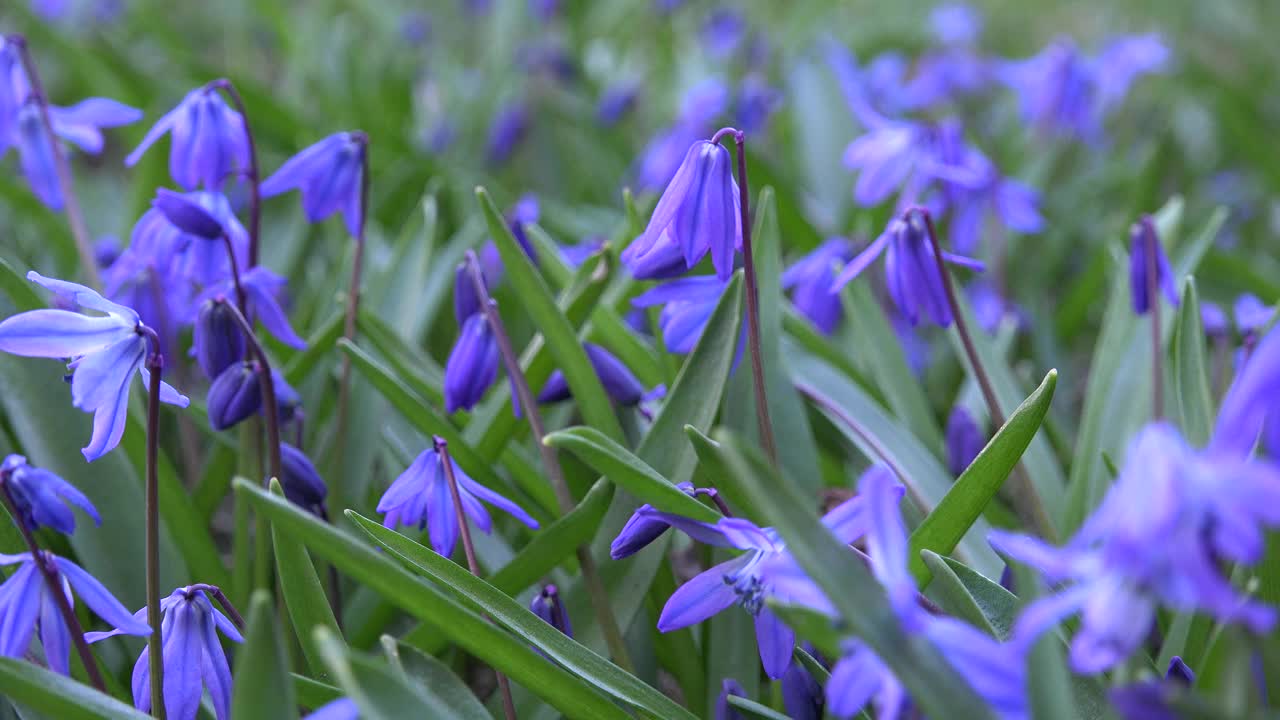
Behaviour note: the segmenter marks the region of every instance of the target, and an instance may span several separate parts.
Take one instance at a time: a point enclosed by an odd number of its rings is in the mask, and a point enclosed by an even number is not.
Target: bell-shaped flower
[[[46,128],[39,103],[36,99],[28,94],[24,77],[18,69],[13,76],[23,78],[16,91],[19,97],[26,96],[26,101],[19,105],[11,121],[14,126],[9,135],[0,140],[0,155],[10,140],[17,146],[21,169],[33,193],[47,206],[55,210],[62,210],[63,202],[54,152],[53,141]],[[142,114],[135,109],[105,98],[91,98],[68,108],[49,106],[49,121],[57,138],[72,143],[91,155],[100,153],[105,142],[100,128],[119,126],[135,122]],[[0,119],[0,127],[6,121]]]
[[[432,547],[443,556],[451,556],[460,532],[457,512],[445,473],[441,456],[435,449],[427,449],[394,481],[378,502],[377,511],[385,514],[384,525],[390,529],[400,525],[428,529]],[[499,508],[532,529],[540,527],[537,521],[512,501],[474,481],[450,458],[459,496],[465,513],[479,530],[487,534],[491,532],[492,520],[481,500]]]
[[[631,406],[639,404],[646,396],[646,390],[636,377],[621,360],[600,346],[590,343],[583,343],[584,350],[607,394],[616,404],[623,406]],[[552,403],[562,401],[571,397],[570,388],[561,370],[556,370],[550,376],[537,397],[538,403]]]
[[[533,597],[530,606],[530,610],[541,619],[570,638],[574,635],[571,623],[564,604],[555,585],[547,584]]]
[[[163,116],[148,132],[137,148],[126,157],[126,165],[133,167],[150,146],[165,134],[172,132],[169,169],[173,180],[185,190],[191,191],[201,186],[210,191],[218,191],[230,175],[249,168],[249,149],[242,116],[228,105],[215,86],[208,85],[189,92],[179,104]]]
[[[367,136],[359,131],[336,133],[310,146],[291,158],[261,184],[261,192],[264,197],[271,197],[295,189],[301,192],[304,211],[309,222],[318,223],[336,212],[341,212],[351,237],[360,237],[363,218],[363,173],[367,148]]]
[[[32,640],[38,630],[46,661],[50,669],[64,675],[70,675],[70,653],[73,641],[45,579],[29,552],[12,555],[0,554],[0,566],[20,565],[0,586],[0,657],[25,658]],[[102,619],[118,627],[119,633],[138,636],[150,635],[151,630],[144,620],[131,616],[127,610],[103,585],[75,563],[44,551],[39,561],[52,569],[70,603],[72,590]]]
[[[668,252],[672,245],[679,248],[687,268],[691,268],[710,251],[717,276],[726,281],[734,269],[735,252],[741,247],[742,235],[738,186],[734,178],[732,160],[728,150],[720,144],[700,139],[689,148],[682,163],[662,195],[644,232],[633,244],[638,250],[624,253],[623,260],[630,267],[641,256]]]
[[[1176,307],[1179,301],[1177,286],[1177,281],[1151,218],[1146,216],[1133,225],[1130,232],[1131,244],[1129,257],[1130,285],[1133,307],[1136,314],[1143,315],[1147,313],[1154,299],[1150,297],[1150,279],[1149,275],[1150,261],[1149,253],[1155,253],[1156,284],[1164,294],[1170,304]]]
[[[22,455],[10,454],[0,464],[0,486],[6,487],[16,506],[21,521],[28,529],[33,531],[41,527],[49,527],[69,536],[75,532],[75,518],[68,504],[79,508],[94,520],[95,524],[101,525],[101,517],[91,501],[77,488],[52,472],[28,464]]]
[[[301,507],[322,517],[326,517],[325,502],[327,495],[327,486],[314,465],[302,451],[287,443],[282,443],[280,447],[282,476],[280,480],[286,499]]]
[[[953,476],[958,477],[969,466],[986,444],[985,434],[973,417],[963,405],[957,404],[953,408],[948,418],[945,433],[946,457],[948,469]]]
[[[218,632],[234,642],[243,643],[243,637],[233,623],[213,605],[202,586],[194,585],[175,589],[168,597],[161,599],[163,650],[163,695],[166,717],[175,720],[195,720],[204,691],[208,691],[217,720],[229,720],[232,682],[229,664],[218,637]],[[133,668],[131,685],[135,708],[143,712],[151,712],[149,649],[144,647]],[[91,643],[122,633],[124,625],[113,632],[86,633],[85,639]],[[146,616],[146,607],[138,611],[131,620],[136,621]]]
[[[792,302],[796,309],[826,335],[833,334],[843,319],[843,309],[840,297],[830,291],[831,284],[837,275],[839,268],[852,257],[852,247],[848,240],[833,236],[785,270],[781,277],[782,289],[790,291]]]
[[[202,290],[223,282],[231,282],[232,268],[225,244],[218,236],[211,238],[184,230],[159,208],[153,206],[138,220],[132,231],[129,251],[136,263],[157,268],[171,284],[189,290]],[[222,193],[199,191],[180,196],[208,213],[227,235],[234,251],[236,267],[243,270],[248,265],[248,233],[236,217],[228,199]],[[207,232],[212,229],[207,224],[201,223]]]
[[[281,303],[287,299],[287,280],[264,266],[259,265],[240,275],[240,286],[245,292],[248,320],[258,319],[270,334],[285,345],[299,350],[307,348],[306,341],[295,332]],[[205,302],[229,302],[235,291],[233,281],[228,279],[206,290],[198,299],[202,307]]]
[[[160,211],[168,221],[181,231],[208,240],[220,240],[225,232],[220,222],[207,210],[198,203],[185,195],[160,187],[152,206]]]
[[[655,514],[655,509],[647,503],[638,508],[629,518],[611,544],[610,553],[611,558],[616,560],[631,556],[650,544],[672,526],[668,522]],[[691,482],[684,482],[675,486],[687,495],[696,496],[697,492]]]
[[[477,404],[497,378],[500,361],[500,350],[484,313],[475,313],[465,320],[461,326],[458,339],[452,349],[446,363],[444,381],[445,410],[450,413],[463,409],[469,410]]]
[[[210,298],[200,304],[193,330],[193,352],[198,364],[209,379],[217,378],[226,368],[245,358],[246,342],[242,330],[229,303]]]
[[[27,278],[56,293],[73,307],[102,314],[92,316],[62,309],[39,309],[18,314],[0,322],[0,351],[28,357],[71,358],[69,366],[73,371],[71,389],[73,406],[94,414],[93,433],[89,444],[82,451],[87,461],[93,461],[115,447],[119,442],[125,428],[130,388],[135,374],[141,374],[145,386],[150,384],[150,373],[144,366],[148,348],[143,325],[135,311],[107,300],[92,289],[77,284],[45,277],[31,270]],[[162,402],[186,407],[190,400],[162,381],[160,395]]]
[[[530,121],[529,109],[524,101],[515,101],[504,105],[495,113],[488,132],[485,155],[487,164],[492,167],[500,166],[506,163],[527,135]]]
[[[207,409],[210,426],[215,430],[225,430],[258,413],[262,405],[260,378],[261,367],[253,362],[239,362],[229,366],[212,381],[207,398]]]

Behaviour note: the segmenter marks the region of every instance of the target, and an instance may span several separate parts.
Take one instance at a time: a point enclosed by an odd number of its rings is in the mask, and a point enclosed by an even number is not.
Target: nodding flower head
[[[229,366],[213,380],[208,393],[207,402],[208,417],[211,427],[215,430],[225,430],[258,413],[262,403],[260,377],[261,367],[255,362],[239,362]]]
[[[246,342],[241,328],[234,316],[234,311],[224,299],[208,299],[199,306],[193,330],[193,350],[198,364],[210,380],[217,378],[226,368],[245,358]]]
[[[263,197],[270,197],[295,189],[301,191],[304,211],[309,222],[317,223],[337,212],[342,212],[348,231],[352,237],[360,237],[363,219],[363,175],[367,150],[367,135],[359,131],[336,133],[310,146],[291,158],[260,185]]]
[[[842,237],[832,237],[792,265],[782,274],[781,281],[783,289],[791,293],[792,302],[796,309],[813,323],[823,334],[832,335],[844,317],[840,296],[829,291],[831,284],[836,277],[839,268],[852,257],[852,244]]]
[[[297,505],[322,517],[326,515],[325,504],[327,493],[327,486],[310,460],[301,450],[287,443],[282,443],[280,447],[281,455],[281,485],[287,499]]]
[[[530,609],[534,614],[570,638],[573,638],[573,629],[567,611],[556,586],[550,584],[543,587],[532,599]]]
[[[584,349],[589,361],[600,380],[607,394],[613,401],[622,406],[633,406],[639,404],[646,396],[645,389],[639,380],[621,360],[600,346],[590,343],[584,343]],[[552,403],[571,398],[570,388],[561,370],[555,370],[537,397],[538,403]]]
[[[23,456],[14,454],[6,457],[0,465],[0,485],[7,489],[25,526],[33,531],[41,527],[49,527],[69,536],[75,531],[75,518],[68,504],[79,508],[93,519],[96,524],[101,525],[101,517],[91,501],[78,489],[52,472],[28,464]]]
[[[1142,315],[1147,313],[1155,299],[1151,297],[1150,290],[1151,280],[1150,276],[1151,260],[1149,253],[1154,253],[1155,283],[1171,304],[1176,307],[1179,301],[1176,278],[1163,248],[1153,220],[1150,216],[1145,216],[1132,226],[1130,233],[1131,240],[1130,255],[1130,278],[1132,302],[1135,313]]]
[[[249,153],[243,118],[225,102],[214,83],[189,92],[179,104],[162,117],[148,132],[140,144],[126,159],[127,166],[134,166],[150,146],[166,133],[171,133],[170,170],[172,178],[179,186],[190,191],[202,186],[207,190],[220,190],[228,177],[249,167]]]

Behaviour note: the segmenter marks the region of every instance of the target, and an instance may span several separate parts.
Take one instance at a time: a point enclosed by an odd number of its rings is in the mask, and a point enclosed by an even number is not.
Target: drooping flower
[[[793,720],[822,720],[825,703],[825,698],[823,690],[808,669],[799,660],[793,660],[781,680],[783,704],[788,716]]]
[[[941,183],[942,197],[950,213],[950,234],[953,246],[961,253],[975,253],[990,223],[997,220],[1004,228],[1018,233],[1035,234],[1044,228],[1044,220],[1040,212],[1040,196],[1035,190],[1023,183],[1003,175],[987,156],[964,139],[962,127],[958,121],[944,121],[937,126],[935,138],[938,165],[933,166],[932,173]]]
[[[7,149],[23,98],[19,94],[19,89],[13,78],[20,70],[21,61],[19,48],[5,37],[0,36],[0,157]]]
[[[291,158],[261,184],[262,197],[271,197],[295,189],[301,191],[304,211],[309,222],[319,222],[336,212],[342,212],[348,231],[352,237],[360,237],[363,207],[362,194],[364,159],[367,149],[367,136],[361,131],[336,133],[310,146]]]
[[[547,584],[532,599],[530,609],[538,617],[570,638],[574,635],[571,623],[564,604],[560,598],[558,590],[555,585]]]
[[[452,413],[460,409],[468,410],[474,407],[497,378],[500,359],[500,351],[486,317],[478,311],[464,320],[458,338],[446,362],[444,388],[446,412]]]
[[[75,532],[75,518],[68,504],[79,508],[94,520],[95,524],[101,525],[101,517],[91,501],[77,488],[50,471],[31,466],[22,455],[10,454],[0,464],[0,486],[7,487],[24,526],[33,531],[41,527],[49,527],[69,536]]]
[[[953,407],[948,419],[945,435],[947,454],[947,465],[951,474],[957,478],[973,461],[986,444],[984,433],[972,416],[963,405],[958,404]]]
[[[90,443],[82,451],[87,461],[93,461],[115,447],[119,442],[125,427],[130,388],[135,374],[142,375],[144,385],[150,385],[150,372],[143,366],[148,352],[145,327],[134,310],[107,300],[91,289],[77,284],[45,277],[31,270],[27,278],[54,292],[76,309],[100,312],[98,317],[60,309],[38,309],[18,314],[0,322],[0,351],[29,357],[72,358],[69,366],[73,371],[71,389],[73,405],[81,410],[94,413],[94,428]],[[190,401],[162,380],[159,398],[166,403],[186,407]]]
[[[654,514],[655,509],[647,503],[638,508],[631,516],[611,544],[610,551],[611,558],[616,560],[631,556],[649,545],[671,527],[668,522]],[[677,489],[691,496],[695,496],[697,492],[691,482],[684,482],[676,485]]]
[[[39,567],[29,552],[11,555],[0,554],[0,566],[21,564],[0,586],[0,657],[24,658],[38,629],[46,660],[51,670],[69,676],[72,638]],[[144,622],[131,616],[127,610],[107,589],[87,572],[71,561],[43,551],[40,561],[53,570],[70,602],[72,590],[102,619],[119,627],[121,633],[141,636],[150,634],[150,627]]]
[[[725,678],[722,682],[721,691],[717,698],[714,715],[715,720],[746,720],[743,714],[738,711],[736,707],[729,703],[728,697],[733,696],[746,698],[746,692],[739,682],[732,678]]]
[[[197,236],[206,240],[220,240],[225,233],[223,226],[212,214],[198,203],[184,195],[164,188],[159,188],[152,206],[159,210],[164,217],[181,232]]]
[[[218,638],[218,632],[234,642],[243,643],[243,637],[233,623],[212,604],[203,586],[193,585],[174,589],[170,596],[161,599],[164,674],[162,692],[166,716],[174,720],[194,720],[199,709],[203,692],[207,690],[212,702],[217,720],[230,720],[232,678],[228,661]],[[133,668],[131,685],[135,707],[143,712],[151,712],[149,649],[144,647]],[[86,633],[85,639],[91,643],[120,634],[125,626],[118,626],[115,631]],[[147,609],[143,607],[129,621],[135,622],[145,617]]]
[[[221,239],[212,239],[183,230],[157,207],[151,207],[136,223],[131,234],[130,247],[126,252],[133,267],[145,266],[154,268],[164,276],[180,306],[186,304],[199,291],[232,278],[232,268],[225,244]],[[248,257],[248,233],[236,217],[228,199],[220,193],[199,191],[182,196],[185,200],[198,206],[209,214],[224,231],[233,248],[237,268],[246,269]],[[109,286],[107,292],[114,295],[115,288]],[[128,277],[128,273],[122,272],[121,277]]]
[[[782,288],[791,292],[792,302],[798,311],[812,322],[823,334],[832,335],[843,319],[843,309],[840,297],[829,290],[842,265],[852,257],[852,247],[848,240],[833,236],[785,270],[780,278]]]
[[[610,127],[616,124],[629,114],[636,104],[639,96],[639,90],[637,85],[632,83],[621,83],[605,89],[597,102],[596,109],[596,120],[605,127]]]
[[[327,486],[310,460],[300,449],[287,443],[281,443],[280,450],[282,476],[280,480],[286,499],[303,508],[322,517],[326,516],[325,502],[327,495]]]
[[[669,352],[685,355],[693,350],[722,295],[727,284],[712,276],[691,276],[674,280],[652,288],[632,300],[632,305],[641,308],[663,305],[659,318],[664,344]]]
[[[452,554],[460,531],[456,510],[440,455],[435,449],[427,449],[394,481],[378,502],[377,511],[385,514],[384,525],[390,528],[400,525],[428,529],[432,547],[440,554],[447,557]],[[464,512],[480,530],[487,534],[491,531],[492,519],[480,500],[498,507],[532,529],[539,528],[538,522],[513,502],[473,480],[450,458]]]
[[[261,408],[260,366],[255,362],[239,362],[229,366],[213,380],[210,386],[207,401],[207,412],[210,425],[214,430],[225,430],[258,413]]]
[[[639,380],[619,359],[607,350],[592,343],[583,343],[583,349],[609,397],[620,406],[630,406],[638,404],[646,396],[646,392]],[[550,376],[537,397],[538,403],[552,403],[562,401],[571,397],[571,392],[562,371],[556,370]]]
[[[495,114],[490,127],[486,147],[486,163],[491,166],[499,166],[507,162],[528,133],[530,118],[529,109],[522,100],[503,105]]]
[[[1170,304],[1176,307],[1179,301],[1176,278],[1173,273],[1169,260],[1164,251],[1153,221],[1149,216],[1145,216],[1131,227],[1130,270],[1130,278],[1132,301],[1135,313],[1142,315],[1147,313],[1153,300],[1150,296],[1149,264],[1150,260],[1148,253],[1155,252],[1156,283],[1166,297]]]
[[[908,211],[904,216],[892,218],[884,233],[849,263],[834,282],[832,288],[834,292],[853,279],[883,252],[885,256],[885,276],[890,296],[905,318],[913,325],[919,322],[922,309],[934,323],[942,327],[948,327],[952,320],[952,310],[925,223],[919,212]],[[982,262],[943,251],[943,261],[979,271],[984,267]]]
[[[229,176],[249,168],[249,150],[242,116],[227,104],[213,84],[190,91],[179,104],[163,116],[148,132],[137,148],[126,157],[126,165],[132,167],[163,134],[172,133],[169,167],[173,180],[185,190],[192,191],[201,186],[208,191],[219,191]]]
[[[240,275],[240,286],[245,294],[247,317],[250,321],[260,320],[264,328],[281,343],[298,350],[306,349],[308,343],[293,330],[281,301],[287,300],[286,279],[262,265],[258,265]],[[235,290],[232,279],[228,279],[208,289],[197,300],[202,304],[207,301],[220,302],[230,302]]]
[[[242,330],[229,303],[210,298],[200,304],[193,330],[193,352],[199,365],[209,379],[217,378],[226,368],[245,358],[246,342]]]

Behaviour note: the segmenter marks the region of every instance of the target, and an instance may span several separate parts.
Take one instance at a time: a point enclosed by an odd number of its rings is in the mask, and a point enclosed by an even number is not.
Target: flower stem
[[[239,312],[247,317],[247,298],[241,282],[240,274],[232,242],[228,234],[224,232],[222,238],[228,256]]]
[[[53,158],[55,171],[68,221],[87,283],[91,288],[102,289],[101,281],[80,206],[75,193],[69,162],[55,133],[47,99],[36,67],[24,36],[16,34],[8,36],[7,40],[17,46],[23,68],[30,86],[30,94],[38,106],[42,123],[47,134]]]
[[[190,585],[189,589],[191,592],[202,591],[213,598],[222,608],[225,613],[237,628],[243,630],[245,624],[242,616],[220,588],[217,586],[201,583]]]
[[[276,396],[269,358],[253,331],[252,326],[238,308],[227,302],[227,307],[233,311],[232,315],[240,326],[257,360],[260,385],[262,394],[263,411],[267,432],[270,475],[263,480],[264,485],[269,485],[270,477],[281,478],[279,415],[276,402]]]
[[[948,302],[951,308],[956,330],[971,368],[988,408],[988,413],[997,432],[1006,422],[992,383],[978,354],[959,304],[957,295],[930,212],[925,208],[916,207],[908,210],[905,215],[918,214],[924,221],[932,251]],[[1031,483],[1020,461],[1013,470],[1009,479],[1010,500],[1021,519],[1036,529],[1040,536],[1049,541],[1056,539],[1056,531],[1048,513]]]
[[[714,488],[696,488],[695,495],[705,496],[710,498],[724,517],[729,518],[735,517],[718,491]]]
[[[758,285],[753,253],[745,147],[745,133],[733,128],[723,128],[714,134],[710,142],[718,144],[723,136],[732,134],[736,147],[743,253],[746,295],[748,342],[752,373],[758,429],[761,443],[769,460],[774,466],[778,467],[778,454],[768,406],[763,365],[760,322]]]
[[[344,338],[353,342],[356,337],[365,247],[366,223],[370,180],[368,162],[368,139],[366,133],[356,131],[351,134],[361,144],[361,180],[360,213],[355,252],[349,286],[344,323]],[[352,363],[350,355],[343,353],[337,401],[337,448],[340,458],[343,446],[341,441],[346,435],[348,404],[349,406]],[[340,488],[335,487],[336,494],[341,497]]]
[[[533,436],[555,493],[561,514],[567,514],[576,506],[554,449],[544,443],[545,431],[536,400],[530,389],[494,301],[489,296],[478,261],[473,251],[467,250],[465,261],[481,308],[493,332],[509,376],[514,386],[523,412],[527,415]],[[613,613],[608,595],[588,546],[582,544],[575,550],[596,617],[613,660],[622,669],[632,673],[633,667],[623,637]]]
[[[0,473],[0,497],[23,538],[36,566],[40,570],[49,591],[56,604],[91,683],[100,692],[107,693],[104,681],[99,668],[84,638],[84,632],[67,599],[54,562],[50,556],[40,550],[31,530],[22,519],[7,483],[7,473]]]
[[[433,442],[441,463],[454,506],[465,555],[470,573],[480,578],[480,571],[468,522],[464,509],[453,467],[453,463],[447,449],[447,442],[439,436],[433,436]],[[503,673],[494,669],[501,694],[505,717],[509,720],[515,720],[516,714],[508,680]]]
[[[1146,289],[1149,309],[1152,353],[1152,421],[1159,421],[1163,415],[1163,378],[1161,330],[1161,316],[1159,296],[1158,259],[1158,238],[1151,216],[1144,216],[1141,221],[1145,226],[1147,240],[1145,250],[1146,278]]]
[[[163,674],[164,675],[161,608],[160,602],[159,517],[158,461],[160,400],[164,362],[158,336],[153,329],[140,326],[151,342],[151,349],[146,361],[149,378],[146,450],[145,522],[147,619],[152,631],[148,641],[149,657],[151,707],[153,716],[164,719]]]
[[[256,146],[245,104],[232,82],[226,78],[221,78],[209,84],[209,88],[220,88],[224,90],[241,116],[249,158],[249,166],[245,175],[248,181],[250,193],[249,202],[249,248],[248,267],[252,268],[258,265],[260,241],[260,222],[261,210],[260,183],[261,179],[256,152]]]

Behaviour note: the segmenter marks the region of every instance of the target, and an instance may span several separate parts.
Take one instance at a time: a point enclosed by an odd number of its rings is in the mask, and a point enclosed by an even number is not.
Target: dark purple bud
[[[219,240],[225,232],[223,226],[206,210],[197,203],[176,192],[161,187],[157,192],[153,205],[164,215],[167,220],[181,231],[210,240]]]
[[[955,405],[949,417],[945,433],[948,468],[953,476],[958,477],[974,460],[985,445],[985,435],[972,416],[963,406]]]
[[[512,155],[527,133],[529,121],[528,109],[523,103],[517,102],[501,108],[495,116],[489,131],[486,153],[487,163],[491,166],[503,165]]]
[[[241,361],[245,357],[246,343],[233,309],[225,301],[211,300],[201,304],[193,330],[193,347],[197,362],[207,377],[212,380],[217,377],[231,365]]]
[[[1132,301],[1135,313],[1139,315],[1146,314],[1153,299],[1149,297],[1150,284],[1148,276],[1149,251],[1155,253],[1156,282],[1172,306],[1177,306],[1179,299],[1174,275],[1155,228],[1154,222],[1150,216],[1145,216],[1131,227],[1130,274]]]
[[[530,608],[533,613],[558,630],[569,637],[573,638],[573,630],[565,608],[559,596],[558,591],[555,585],[550,584],[543,587],[541,591],[533,598]]]
[[[1188,687],[1193,685],[1196,677],[1194,671],[1178,656],[1174,656],[1170,661],[1164,680]]]
[[[464,324],[467,319],[481,311],[480,300],[477,294],[470,274],[465,263],[460,263],[457,267],[455,274],[454,297],[455,317],[460,327]],[[488,283],[486,278],[486,291]]]
[[[500,356],[498,345],[484,313],[475,313],[462,324],[459,336],[446,363],[444,382],[445,410],[450,413],[460,409],[469,410],[477,404],[497,378]]]
[[[793,660],[781,679],[783,702],[788,715],[793,720],[822,720],[825,696],[822,688],[803,664],[798,661]]]
[[[745,689],[735,680],[731,678],[725,678],[722,683],[722,689],[716,703],[714,716],[715,720],[746,720],[745,716],[727,701],[729,696],[746,697]]]
[[[280,480],[286,499],[293,503],[310,511],[322,514],[327,494],[327,486],[312,463],[302,451],[287,443],[281,443],[280,450],[281,470],[282,476]]]
[[[612,543],[610,549],[610,556],[615,560],[628,557],[638,552],[662,535],[670,526],[665,521],[652,517],[647,511],[653,511],[652,505],[644,504],[632,515]],[[676,485],[680,490],[691,496],[695,496],[695,489],[692,483],[686,482]]]
[[[537,223],[540,218],[540,206],[535,194],[525,194],[518,200],[516,204],[508,213],[506,219],[514,235],[527,255],[536,266],[538,262],[537,254],[524,229],[524,225]]]
[[[261,407],[261,391],[258,374],[258,367],[255,363],[241,362],[228,367],[211,383],[207,400],[209,421],[213,429],[221,431],[231,427],[259,411]]]
[[[52,472],[28,464],[23,456],[14,454],[6,457],[0,465],[0,484],[7,488],[21,519],[27,528],[33,531],[43,527],[49,527],[68,535],[73,534],[75,529],[75,518],[68,504],[79,508],[92,518],[96,524],[101,525],[101,518],[95,507],[81,491]]]

